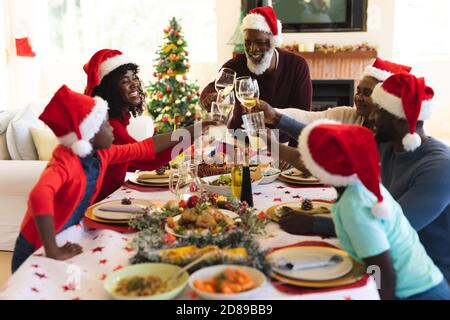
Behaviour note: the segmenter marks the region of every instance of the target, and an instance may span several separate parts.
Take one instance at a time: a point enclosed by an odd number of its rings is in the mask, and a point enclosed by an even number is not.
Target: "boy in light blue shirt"
[[[380,295],[382,299],[450,299],[450,288],[439,269],[436,267],[420,242],[417,234],[403,214],[401,207],[380,183],[380,170],[378,150],[372,132],[364,127],[351,125],[344,125],[328,120],[321,120],[306,127],[301,134],[299,147],[304,164],[309,171],[323,182],[338,187],[339,198],[332,208],[332,213],[337,235],[343,248],[356,260],[370,266],[380,268],[374,275],[380,283]],[[290,219],[289,215],[283,219]]]

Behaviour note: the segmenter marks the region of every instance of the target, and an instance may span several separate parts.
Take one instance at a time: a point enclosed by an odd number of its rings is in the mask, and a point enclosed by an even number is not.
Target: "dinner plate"
[[[106,201],[93,205],[86,210],[85,215],[88,218],[94,221],[102,223],[117,224],[124,224],[128,223],[131,218],[136,215],[126,213],[126,217],[119,212],[111,212],[98,210],[100,206],[114,206],[121,205],[121,200],[109,200],[111,201]],[[132,199],[132,204],[144,205],[148,206],[156,203],[153,201],[142,199]],[[97,216],[98,213],[101,217]]]
[[[166,224],[165,227],[166,232],[167,232],[177,237],[182,238],[187,238],[191,235],[181,234],[177,233],[174,229],[168,226],[168,224]],[[234,212],[228,210],[222,209],[217,209],[220,211],[225,215],[226,215],[231,218],[234,219],[239,217],[239,215]],[[181,214],[173,217],[174,222],[178,221],[181,217]],[[199,237],[203,235],[198,235]]]
[[[296,168],[292,168],[287,170],[286,170],[281,173],[281,176],[287,179],[302,182],[316,183],[321,182],[316,177],[312,176],[306,178],[301,176],[303,173],[297,169]]]
[[[153,204],[151,201],[136,199],[131,199],[131,205],[129,206],[121,204],[121,200],[114,200],[103,203],[101,203],[93,209],[93,214],[98,218],[106,220],[129,220],[137,216],[135,215],[143,214],[146,207],[150,206]],[[138,209],[142,210],[135,210],[138,212],[126,212],[128,208]],[[104,210],[109,208],[115,210]]]
[[[329,216],[331,213],[331,208],[332,204],[328,202],[324,202],[315,200],[316,201],[312,201],[313,206],[313,210],[301,210],[301,202],[295,202],[283,203],[275,205],[266,210],[266,214],[272,221],[278,222],[280,217],[277,211],[281,210],[281,207],[289,207],[293,209],[298,210],[304,213],[312,214],[322,216]]]
[[[153,187],[168,187],[169,185],[169,179],[165,178],[161,178],[161,181],[155,181],[151,182],[149,181],[156,180],[160,180],[158,179],[138,180],[137,176],[136,174],[132,174],[131,176],[130,174],[129,180],[131,183],[142,186]]]
[[[352,270],[353,266],[352,260],[346,252],[338,249],[325,247],[311,246],[295,246],[281,249],[274,251],[268,255],[268,259],[273,263],[272,267],[273,271],[282,276],[297,280],[316,281],[322,281],[333,280],[344,276]],[[339,255],[343,261],[331,266],[300,270],[291,270],[278,267],[276,262],[282,259],[289,261],[302,261],[305,263],[314,262],[327,261],[334,255]]]
[[[312,185],[310,186],[317,185],[322,185],[323,183],[319,181],[310,181],[294,180],[287,178],[284,176],[280,174],[278,177],[278,180],[285,182],[292,185],[300,185],[305,186]]]

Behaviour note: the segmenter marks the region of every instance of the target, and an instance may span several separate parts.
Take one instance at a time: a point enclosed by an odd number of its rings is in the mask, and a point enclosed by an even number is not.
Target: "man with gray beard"
[[[287,108],[298,108],[310,111],[312,102],[312,86],[309,69],[305,58],[277,47],[281,44],[281,23],[277,20],[273,8],[267,6],[252,9],[243,20],[241,27],[245,43],[245,54],[239,54],[234,58],[225,63],[223,67],[232,69],[237,72],[237,77],[249,76],[258,81],[261,99],[282,109]],[[200,100],[203,107],[209,111],[211,102],[215,101],[217,95],[213,81],[202,92]],[[234,111],[231,128],[240,128],[242,124],[242,118],[243,108],[239,105]]]

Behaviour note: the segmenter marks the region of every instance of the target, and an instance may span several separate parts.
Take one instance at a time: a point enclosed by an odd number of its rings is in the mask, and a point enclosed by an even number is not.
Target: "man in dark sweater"
[[[280,108],[299,108],[305,110],[311,110],[312,96],[312,85],[308,66],[306,60],[299,55],[277,48],[281,42],[281,24],[276,19],[275,13],[271,7],[259,7],[250,11],[243,21],[241,27],[245,42],[245,54],[240,54],[227,62],[222,66],[231,69],[237,72],[237,77],[250,76],[258,81],[261,99]],[[202,92],[200,100],[203,107],[209,111],[211,102],[216,100],[217,95],[213,81]],[[233,118],[230,127],[239,129],[242,124],[242,108],[239,104],[234,110]]]
[[[386,80],[385,84],[378,84],[375,88],[372,95],[373,102],[378,106],[375,115],[375,127],[376,139],[379,144],[381,167],[381,181],[401,206],[405,215],[414,229],[418,232],[419,237],[428,254],[450,283],[450,213],[450,148],[441,142],[425,134],[423,127],[423,121],[429,118],[431,114],[430,100],[433,95],[431,88],[425,86],[423,79],[418,79],[411,75],[395,75]],[[281,228],[290,233],[306,235],[312,234],[326,236],[335,236],[332,219],[296,213],[295,215],[287,215],[280,220]],[[284,159],[301,169],[301,163],[296,163],[299,154],[294,152],[292,147],[280,146],[280,154],[284,152]],[[297,124],[298,131],[303,129]]]

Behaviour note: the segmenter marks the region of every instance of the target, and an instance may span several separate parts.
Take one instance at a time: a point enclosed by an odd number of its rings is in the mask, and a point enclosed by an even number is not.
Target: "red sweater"
[[[33,217],[41,215],[51,215],[54,219],[55,231],[58,233],[69,219],[84,195],[86,187],[86,177],[79,158],[69,149],[60,144],[55,150],[51,159],[41,175],[39,180],[30,193],[29,197],[27,210],[21,226],[21,232],[25,239],[37,248],[42,245]],[[101,162],[99,175],[94,193],[90,202],[91,205],[99,191],[105,175],[106,169],[110,164],[126,163],[131,160],[155,159],[153,139],[150,138],[138,143],[121,146],[113,145],[111,148],[97,151]]]
[[[172,148],[169,148],[155,155],[155,159],[153,161],[143,160],[145,161],[139,160],[131,161],[117,164],[109,165],[106,171],[100,191],[95,201],[95,202],[99,202],[121,187],[124,182],[127,171],[133,172],[137,170],[154,170],[167,164],[171,159],[171,154]],[[134,138],[130,136],[127,130],[131,116],[131,113],[126,113],[123,118],[110,118],[109,121],[114,130],[113,132],[114,136],[114,144],[119,145],[131,144],[137,142]]]
[[[247,66],[247,62],[245,54],[240,54],[227,62],[222,66],[236,70],[237,77],[244,76],[250,76],[258,81],[260,92],[260,98],[268,102],[271,106],[283,109],[288,108],[296,108],[310,111],[312,103],[312,83],[310,77],[309,68],[305,59],[298,55],[282,49],[276,49],[279,53],[279,59],[277,69],[271,73],[266,73],[257,76],[250,71]],[[239,107],[234,109],[232,128],[238,128],[242,125],[241,111]],[[208,94],[216,92],[213,81],[202,91],[201,99],[204,99]]]

